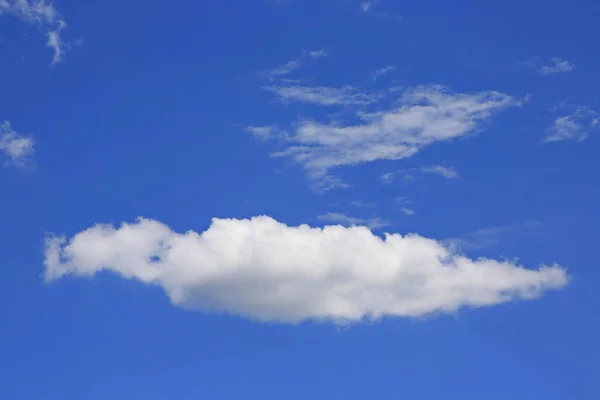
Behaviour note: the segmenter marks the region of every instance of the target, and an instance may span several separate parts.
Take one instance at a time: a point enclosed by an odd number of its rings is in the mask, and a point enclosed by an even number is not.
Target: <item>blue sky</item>
[[[129,399],[250,398],[593,399],[600,394],[594,380],[600,334],[597,256],[600,194],[597,183],[600,118],[597,41],[600,6],[588,1],[422,1],[416,2],[328,0],[185,2],[0,0],[0,197],[0,399]]]

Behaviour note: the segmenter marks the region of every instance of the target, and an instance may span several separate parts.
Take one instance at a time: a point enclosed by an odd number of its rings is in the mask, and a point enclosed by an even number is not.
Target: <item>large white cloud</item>
[[[89,277],[101,271],[113,271],[123,277],[162,287],[173,303],[184,307],[229,313],[264,321],[297,322],[308,319],[349,321],[386,316],[420,316],[434,312],[453,312],[462,307],[483,307],[519,299],[533,299],[549,289],[559,289],[567,284],[568,276],[560,266],[526,269],[512,263],[485,259],[473,260],[451,252],[437,241],[414,235],[389,234],[383,240],[365,227],[330,226],[315,228],[305,225],[290,227],[264,215],[247,220],[214,219],[209,229],[201,234],[191,231],[179,235],[161,222],[145,219],[115,228],[108,225],[97,225],[76,235],[68,241],[63,238],[53,237],[46,239],[45,278],[50,282],[66,275]]]

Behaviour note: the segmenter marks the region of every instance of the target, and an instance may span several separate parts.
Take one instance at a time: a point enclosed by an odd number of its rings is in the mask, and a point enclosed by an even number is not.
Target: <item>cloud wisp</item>
[[[46,29],[46,35],[47,39],[46,46],[53,51],[52,65],[57,64],[64,60],[67,48],[60,35],[67,25],[64,19],[55,7],[52,1],[48,0],[0,0],[0,15],[11,15],[26,23],[41,26]]]
[[[25,167],[31,164],[31,158],[35,151],[34,148],[35,142],[33,138],[29,136],[17,133],[11,126],[10,121],[4,121],[0,126],[0,150],[6,159],[5,165],[12,165],[20,167]]]
[[[264,72],[264,76],[265,75],[270,78],[277,78],[288,75],[301,67],[305,64],[307,60],[323,58],[328,56],[327,52],[321,49],[317,50],[304,51],[301,56],[286,63],[280,66]]]
[[[352,217],[342,213],[331,212],[326,214],[318,216],[317,219],[325,222],[337,224],[348,227],[355,226],[365,226],[372,230],[376,230],[382,228],[392,225],[389,221],[384,220],[379,217],[367,218]]]
[[[380,180],[385,184],[390,184],[394,182],[401,176],[404,182],[411,182],[416,180],[416,175],[412,172],[416,170],[413,168],[408,169],[398,170],[394,171],[385,173],[380,176]]]
[[[371,75],[372,80],[377,80],[391,72],[396,70],[396,66],[390,65],[376,70],[372,73],[372,77]]]
[[[422,167],[421,170],[423,173],[432,174],[436,174],[445,178],[449,179],[453,179],[458,177],[458,172],[455,168],[439,165],[430,166]]]
[[[380,180],[385,184],[391,184],[400,180],[405,183],[416,181],[419,176],[424,174],[435,175],[448,179],[454,179],[459,176],[456,168],[450,166],[436,165],[432,165],[428,166],[424,166],[420,168],[410,168],[392,171],[385,173],[380,176]]]
[[[412,216],[416,215],[416,212],[414,208],[415,202],[408,198],[409,197],[402,196],[398,196],[394,198],[394,203],[401,206],[400,209],[404,214],[408,216]]]
[[[312,180],[318,182],[336,180],[328,172],[334,168],[361,164],[381,160],[398,160],[411,157],[427,146],[439,142],[452,140],[479,130],[482,123],[498,112],[508,107],[520,105],[519,101],[508,95],[494,91],[465,94],[461,93],[450,93],[446,88],[436,85],[413,87],[402,93],[392,108],[374,112],[358,111],[355,115],[358,122],[346,123],[339,121],[325,123],[312,120],[300,121],[293,126],[293,131],[287,135],[284,143],[287,147],[272,156],[291,158],[303,166]]]
[[[600,116],[596,111],[588,107],[577,107],[574,111],[567,115],[556,118],[543,140],[545,142],[553,142],[569,140],[573,140],[581,142],[585,140],[589,135],[593,131],[600,129]]]
[[[464,307],[479,308],[521,299],[530,300],[538,297],[548,290],[564,288],[569,279],[565,270],[557,265],[529,269],[511,262],[486,259],[473,260],[451,251],[437,241],[414,235],[387,234],[383,239],[364,227],[328,226],[316,229],[306,225],[289,226],[265,216],[246,220],[230,219],[214,219],[208,229],[201,234],[191,231],[179,234],[160,222],[144,219],[115,228],[109,225],[97,225],[77,234],[69,240],[59,237],[50,237],[46,240],[44,277],[48,283],[69,275],[77,277],[91,277],[103,271],[111,271],[126,279],[132,279],[164,289],[173,304],[185,308],[233,314],[256,320],[296,323],[306,320],[348,322],[392,316],[397,317],[419,317],[434,313],[452,313]]]
[[[459,250],[479,250],[487,248],[497,244],[504,237],[508,235],[516,236],[517,234],[520,238],[525,234],[531,234],[544,226],[540,221],[527,221],[510,225],[489,227],[477,230],[458,237],[444,240],[443,243],[452,248]]]
[[[570,62],[566,60],[558,58],[553,58],[550,60],[550,64],[541,66],[538,72],[543,75],[551,75],[561,73],[566,73],[570,72],[574,69],[574,65]]]
[[[360,8],[362,12],[371,15],[379,17],[386,18],[397,21],[401,21],[402,17],[393,13],[386,11],[375,10],[375,6],[384,0],[371,0],[369,1],[365,1],[360,3]]]
[[[381,96],[374,94],[363,93],[353,86],[345,86],[337,88],[322,86],[286,85],[272,85],[262,87],[276,95],[282,102],[290,102],[294,101],[325,106],[353,106],[351,105],[365,106],[376,102],[380,100]]]

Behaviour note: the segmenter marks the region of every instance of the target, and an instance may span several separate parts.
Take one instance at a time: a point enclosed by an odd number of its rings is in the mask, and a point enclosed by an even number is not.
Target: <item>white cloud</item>
[[[345,226],[365,226],[373,230],[383,228],[391,225],[391,223],[382,219],[378,217],[368,219],[348,216],[342,213],[336,213],[332,212],[322,215],[318,216],[317,219],[325,222],[339,224]]]
[[[434,165],[436,166],[430,166],[424,167],[420,170],[425,173],[436,174],[437,174],[443,177],[450,179],[458,177],[458,173],[456,169],[452,167],[447,167],[439,165]]]
[[[63,60],[66,51],[66,47],[60,36],[61,32],[67,25],[64,19],[56,9],[53,2],[48,0],[0,0],[0,15],[6,14],[11,15],[27,23],[43,26],[47,31],[47,41],[46,45],[53,50],[53,57],[52,64],[57,64]]]
[[[375,70],[372,75],[372,79],[375,80],[376,80],[382,77],[392,71],[396,70],[396,67],[392,65],[391,65]]]
[[[570,114],[556,118],[553,124],[548,130],[546,137],[544,139],[545,142],[551,142],[567,140],[575,140],[580,142],[586,139],[592,131],[600,128],[600,118],[597,112],[588,107],[580,107]]]
[[[381,160],[399,160],[413,156],[423,148],[440,141],[448,141],[477,131],[482,123],[504,108],[522,104],[512,97],[502,93],[491,91],[470,94],[450,93],[442,86],[418,86],[402,93],[393,108],[371,113],[360,111],[355,114],[359,122],[350,123],[336,122],[323,123],[311,120],[302,121],[294,126],[294,131],[286,137],[284,150],[274,153],[275,157],[290,157],[303,166],[311,179],[319,181],[335,179],[328,173],[331,168],[354,165]]]
[[[309,59],[316,59],[325,57],[329,56],[325,50],[319,49],[321,50],[312,50],[303,52],[301,56],[282,65],[273,69],[266,71],[266,75],[272,78],[287,75],[294,71],[298,69]]]
[[[192,231],[179,234],[160,222],[144,219],[115,228],[108,225],[98,225],[77,234],[67,242],[65,238],[49,237],[46,242],[45,257],[45,280],[53,281],[67,275],[90,277],[102,271],[111,271],[127,279],[134,279],[146,284],[163,288],[174,305],[216,312],[225,312],[258,320],[293,323],[311,319],[345,322],[385,316],[416,317],[438,312],[452,313],[464,307],[485,307],[520,299],[533,299],[552,289],[560,289],[568,283],[567,272],[558,265],[527,269],[511,262],[486,259],[471,260],[465,256],[453,253],[436,241],[415,235],[387,234],[383,240],[364,227],[327,226],[321,229],[304,225],[296,227],[287,226],[268,217],[257,217],[250,220],[214,219],[209,229],[200,234]]]
[[[322,86],[280,85],[264,86],[263,88],[275,94],[283,101],[295,101],[316,104],[325,106],[356,105],[367,105],[378,101],[380,96],[372,94],[362,93],[357,88],[350,86],[346,86],[339,88],[335,88]]]
[[[31,137],[17,133],[11,126],[10,121],[4,121],[0,126],[0,150],[9,161],[9,163],[20,167],[24,167],[28,165],[31,157],[34,152],[34,141]]]
[[[549,75],[559,73],[566,73],[570,72],[574,69],[574,65],[568,61],[558,58],[553,58],[550,60],[552,64],[543,66],[539,69],[539,73],[543,75]]]

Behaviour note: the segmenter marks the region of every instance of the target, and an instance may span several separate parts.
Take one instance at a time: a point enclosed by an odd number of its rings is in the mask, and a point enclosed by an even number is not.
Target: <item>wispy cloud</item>
[[[550,75],[560,73],[566,73],[570,72],[574,69],[574,65],[568,61],[563,59],[557,58],[553,58],[550,60],[550,64],[542,66],[538,71],[541,75]]]
[[[355,207],[364,208],[375,208],[376,206],[376,204],[371,202],[368,202],[360,200],[355,200],[357,201],[351,201],[349,204]]]
[[[352,105],[367,105],[376,102],[380,99],[379,95],[360,92],[357,88],[350,86],[346,86],[339,88],[320,86],[281,85],[280,85],[264,86],[263,88],[275,94],[283,101],[295,101],[315,104],[327,106]]]
[[[411,216],[415,215],[415,211],[411,208],[409,208],[404,206],[400,208],[406,215]]]
[[[468,233],[456,238],[452,238],[444,240],[445,244],[457,250],[478,250],[490,247],[498,243],[507,235],[518,235],[521,237],[525,234],[533,234],[538,230],[544,226],[540,221],[526,221],[519,223],[503,226],[488,227]]]
[[[262,140],[266,140],[271,139],[275,136],[279,135],[279,131],[277,127],[273,126],[258,126],[250,125],[245,128],[245,131],[251,134],[255,137]]]
[[[406,204],[404,205],[411,204],[416,204],[411,199],[405,196],[398,196],[394,198],[394,203],[399,204]]]
[[[511,96],[499,92],[491,91],[469,94],[451,93],[444,87],[433,85],[411,88],[402,93],[393,108],[370,113],[360,111],[356,113],[358,123],[329,122],[323,123],[311,120],[300,121],[286,140],[287,148],[273,155],[277,157],[290,157],[302,165],[313,180],[330,179],[329,171],[333,168],[372,162],[378,160],[399,160],[413,156],[423,148],[438,142],[451,140],[478,130],[481,122],[487,120],[500,110],[521,104]]]
[[[416,171],[416,169],[412,168],[409,169],[403,169],[385,173],[380,176],[381,181],[386,184],[390,184],[400,179],[405,182],[413,182],[416,178],[413,171]]]
[[[405,215],[412,216],[416,214],[416,212],[412,206],[416,203],[407,197],[403,196],[398,196],[394,198],[394,203],[400,205],[401,205],[401,210]]]
[[[586,139],[591,132],[600,128],[600,116],[596,111],[588,107],[578,107],[570,114],[561,116],[555,119],[552,126],[548,129],[547,134],[544,139],[545,142],[552,142],[568,140],[575,140],[580,142]]]
[[[325,50],[319,49],[321,50],[316,50],[304,51],[301,56],[282,65],[273,69],[269,70],[264,73],[267,76],[272,78],[279,77],[287,75],[300,68],[307,60],[312,59],[316,59],[325,57],[329,56]]]
[[[360,9],[365,13],[375,16],[379,17],[386,18],[398,21],[402,20],[402,17],[393,13],[387,11],[375,10],[375,6],[383,2],[383,0],[372,0],[370,1],[365,1],[360,3]]]
[[[134,279],[145,285],[162,288],[174,306],[238,315],[255,320],[294,323],[312,319],[342,323],[368,319],[375,320],[385,316],[404,317],[418,317],[434,313],[454,313],[465,307],[476,308],[493,306],[515,300],[532,300],[551,290],[561,289],[568,284],[569,277],[565,269],[558,265],[528,269],[514,262],[485,259],[473,260],[452,251],[439,242],[416,235],[387,234],[382,238],[364,227],[328,226],[324,227],[288,226],[263,215],[249,220],[227,219],[213,219],[207,231],[178,233],[158,221],[143,219],[116,227],[100,223],[69,238],[51,236],[46,240],[44,277],[47,282],[56,281],[66,276],[81,277],[87,279],[103,272],[111,272],[125,279]]]
[[[332,223],[339,224],[345,226],[365,226],[373,230],[389,226],[391,225],[391,223],[378,217],[368,218],[362,218],[349,216],[342,213],[331,212],[326,214],[318,216],[317,219],[328,223]]]
[[[448,167],[439,165],[435,165],[431,166],[422,167],[421,170],[424,173],[432,174],[436,174],[449,179],[458,178],[458,173],[456,169],[452,167]]]
[[[67,48],[61,37],[62,31],[66,28],[67,24],[55,7],[53,2],[49,0],[0,0],[0,15],[7,14],[15,17],[26,23],[42,26],[47,30],[47,41],[46,46],[53,51],[52,65],[56,64],[64,60],[65,55]]]
[[[372,80],[376,80],[393,71],[396,70],[396,66],[391,65],[375,70],[372,74]]]
[[[14,165],[20,167],[25,167],[30,164],[32,155],[34,154],[34,145],[35,143],[32,137],[17,133],[11,126],[10,121],[4,121],[0,126],[0,150],[7,159],[6,165]]]
[[[404,182],[410,182],[415,181],[420,174],[435,174],[448,179],[458,178],[458,171],[453,167],[437,165],[432,166],[424,166],[420,168],[411,168],[392,171],[381,175],[380,178],[383,183],[388,184],[401,180]]]

